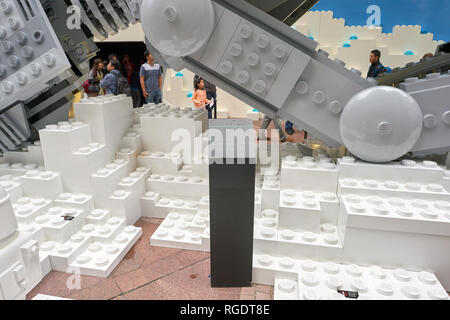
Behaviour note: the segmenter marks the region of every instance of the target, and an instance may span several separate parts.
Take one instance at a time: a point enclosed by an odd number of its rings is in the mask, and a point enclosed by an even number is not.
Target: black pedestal
[[[210,233],[211,255],[211,279],[212,287],[242,287],[251,286],[252,280],[253,243],[254,217],[255,181],[256,163],[255,156],[252,151],[256,143],[251,138],[239,142],[235,140],[235,146],[240,145],[241,147],[245,144],[245,150],[244,155],[240,154],[237,147],[230,153],[221,153],[227,155],[227,159],[217,158],[210,154],[210,160],[214,162],[210,166],[209,180],[210,186]],[[227,145],[225,131],[234,130],[247,130],[252,129],[252,122],[244,120],[212,120],[209,127],[223,132],[225,145]]]
[[[210,226],[211,248],[211,277],[212,287],[240,287],[251,286],[252,279],[254,211],[255,185],[255,164],[224,164],[224,165],[210,165]]]

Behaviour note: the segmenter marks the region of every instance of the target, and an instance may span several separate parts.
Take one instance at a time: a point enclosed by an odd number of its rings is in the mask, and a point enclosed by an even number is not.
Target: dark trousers
[[[140,89],[136,90],[137,89],[132,89],[131,91],[131,95],[133,102],[133,108],[139,108],[143,106],[144,102],[144,97],[141,90]]]
[[[208,112],[208,117],[209,119],[213,119],[213,115],[214,115],[214,119],[217,119],[217,93],[215,92],[207,92],[207,99],[210,100],[213,98],[214,100],[214,104],[212,108],[211,109],[207,108]]]

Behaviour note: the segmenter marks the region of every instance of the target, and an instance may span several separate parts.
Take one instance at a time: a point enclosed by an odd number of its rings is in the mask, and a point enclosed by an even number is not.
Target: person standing
[[[280,141],[283,143],[287,140],[287,138],[282,128],[281,120],[276,118],[272,118],[266,115],[265,115],[259,131],[258,141],[259,140],[265,140],[266,138],[266,134],[265,132],[273,120],[275,127],[279,132]]]
[[[131,60],[130,56],[127,54],[125,54],[124,59],[123,57],[122,63],[124,71],[125,71],[124,76],[126,76],[129,83],[131,84],[131,78],[135,68],[135,65]]]
[[[145,55],[147,62],[141,66],[140,73],[140,80],[142,91],[147,103],[151,103],[158,104],[162,102],[162,74],[160,65],[156,63],[154,58],[150,52],[146,50]]]
[[[88,79],[89,87],[88,89],[89,93],[89,97],[96,97],[99,95],[103,95],[103,90],[99,85],[100,83],[103,79],[103,63],[101,59],[95,59],[94,62],[93,66],[89,73]]]
[[[206,92],[208,101],[209,100],[214,101],[214,102],[211,107],[207,107],[208,113],[209,120],[210,119],[217,119],[217,89],[215,85],[203,79],[204,81],[204,88]],[[194,77],[194,87],[195,89],[195,84],[200,78],[200,76],[196,75]]]
[[[108,65],[108,70],[109,72],[100,83],[99,86],[107,93],[105,94],[110,94],[115,95],[117,90],[117,86],[118,80],[121,76],[120,69],[120,62],[117,60],[112,60]]]
[[[375,49],[376,50],[371,51],[370,58],[369,60],[371,64],[367,76],[369,78],[375,78],[382,74],[386,72],[386,68],[381,64],[380,60],[381,56],[381,52],[379,50]]]
[[[207,104],[211,104],[212,101],[207,98],[207,94],[205,88],[205,81],[201,78],[197,78],[196,81],[194,88],[194,93],[192,98],[195,108],[204,108],[208,110],[210,112],[208,106],[207,108]]]

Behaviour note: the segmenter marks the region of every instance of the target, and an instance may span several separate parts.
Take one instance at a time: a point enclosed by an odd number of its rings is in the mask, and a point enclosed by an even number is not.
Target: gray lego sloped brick
[[[28,0],[29,6],[19,5],[18,1],[1,1],[2,7],[0,23],[0,94],[0,111],[6,107],[18,101],[23,101],[44,89],[47,83],[69,68],[70,64],[60,43],[39,1],[35,0]]]
[[[424,127],[418,142],[411,151],[417,154],[426,154],[435,153],[442,154],[450,151],[450,78],[449,74],[445,74],[437,76],[429,79],[423,79],[418,81],[415,86],[416,91],[407,91],[420,105],[424,119]]]

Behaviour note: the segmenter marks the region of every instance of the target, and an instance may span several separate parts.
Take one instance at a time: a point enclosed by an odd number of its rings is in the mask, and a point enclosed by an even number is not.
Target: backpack
[[[127,78],[120,74],[119,76],[114,74],[114,75],[116,78],[116,90],[115,95],[126,94],[124,95],[131,96],[131,89],[129,84]]]

